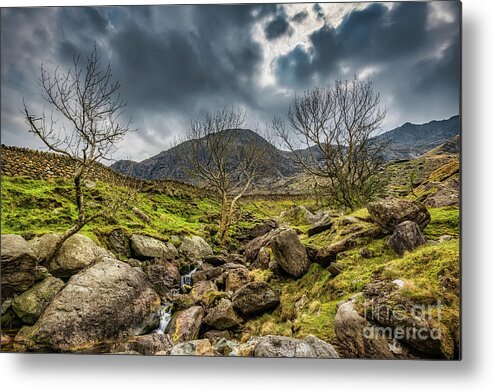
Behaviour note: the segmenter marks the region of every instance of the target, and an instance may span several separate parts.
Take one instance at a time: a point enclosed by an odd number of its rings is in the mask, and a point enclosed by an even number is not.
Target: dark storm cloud
[[[330,12],[318,4],[308,5],[296,13],[287,11],[289,6],[276,4],[225,6],[204,5],[200,6],[69,7],[2,9],[1,22],[1,122],[3,143],[39,148],[41,143],[26,132],[20,109],[24,97],[34,111],[42,111],[43,103],[37,82],[41,60],[49,66],[70,67],[74,53],[81,52],[83,56],[96,45],[104,61],[111,61],[114,77],[122,83],[122,94],[128,101],[127,113],[133,117],[133,126],[140,130],[130,135],[122,151],[140,160],[167,148],[174,137],[183,134],[191,119],[224,106],[239,105],[247,110],[251,123],[260,122],[260,128],[274,116],[282,113],[293,92],[326,83],[346,72],[346,77],[370,69],[378,69],[371,76],[378,88],[387,99],[394,122],[441,118],[457,110],[458,99],[459,45],[456,3],[451,2],[447,9],[456,17],[454,22],[440,15],[433,17],[432,7],[424,3],[395,3],[391,10],[379,2],[348,13],[336,28],[330,24]],[[279,45],[282,37],[296,37],[297,29],[305,28],[309,15],[327,23],[309,35],[307,43],[296,42],[287,53],[266,61],[269,51],[268,45]],[[267,66],[275,66],[276,85],[266,87],[259,82]],[[257,30],[263,37],[255,36]]]
[[[275,17],[272,21],[268,23],[264,30],[265,35],[268,40],[273,40],[278,38],[285,34],[289,32],[289,23],[286,15],[280,14]]]
[[[395,3],[391,9],[380,3],[374,3],[361,10],[355,10],[348,14],[336,29],[327,24],[310,35],[310,47],[297,47],[277,59],[276,72],[279,83],[287,84],[296,89],[305,89],[323,81],[329,82],[339,77],[350,77],[356,74],[369,75],[375,83],[376,87],[392,106],[394,122],[403,121],[421,120],[438,112],[453,114],[458,112],[460,81],[459,67],[460,61],[460,41],[458,23],[459,4],[452,2],[448,4],[448,9],[454,17],[454,22],[440,22],[434,24],[431,3],[408,3]],[[322,12],[319,7],[314,11]]]

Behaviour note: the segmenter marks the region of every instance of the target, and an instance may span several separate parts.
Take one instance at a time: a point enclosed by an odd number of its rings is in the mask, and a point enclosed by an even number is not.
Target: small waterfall
[[[154,331],[158,334],[163,334],[171,320],[172,316],[173,304],[171,303],[165,303],[161,308],[158,313],[158,315],[160,320],[159,327]]]
[[[192,284],[192,276],[195,271],[196,273],[197,268],[194,269],[185,275],[181,276],[180,283],[181,287],[185,286],[186,285],[191,286]]]

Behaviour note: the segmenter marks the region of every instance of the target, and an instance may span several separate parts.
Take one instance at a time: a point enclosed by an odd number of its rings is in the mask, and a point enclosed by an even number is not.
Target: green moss
[[[424,235],[429,239],[435,240],[444,235],[449,235],[455,237],[459,237],[460,225],[460,213],[458,207],[444,207],[440,208],[433,208],[429,209],[431,220],[427,227],[424,230]]]

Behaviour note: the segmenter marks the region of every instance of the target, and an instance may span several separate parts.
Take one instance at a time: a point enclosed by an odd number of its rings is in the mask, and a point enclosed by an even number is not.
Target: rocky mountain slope
[[[408,123],[376,137],[378,139],[389,143],[385,153],[386,160],[402,160],[414,158],[436,147],[452,137],[458,135],[460,126],[459,116],[454,116],[447,120],[435,121],[420,125]],[[191,182],[191,178],[183,168],[183,163],[180,158],[187,149],[187,141],[168,150],[162,152],[150,158],[140,162],[125,160],[118,161],[111,166],[115,171],[145,179],[172,179],[185,182]],[[238,147],[254,141],[266,149],[272,162],[270,169],[266,175],[267,179],[265,183],[270,185],[272,180],[288,180],[300,174],[302,170],[294,161],[292,152],[283,151],[278,149],[256,133],[247,129],[226,130],[225,132],[231,132],[234,142]],[[308,154],[308,149],[300,150],[300,154]],[[316,146],[309,149],[317,149]]]

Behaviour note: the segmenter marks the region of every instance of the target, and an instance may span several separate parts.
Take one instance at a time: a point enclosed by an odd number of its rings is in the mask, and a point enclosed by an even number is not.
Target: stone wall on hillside
[[[68,157],[60,154],[12,146],[7,146],[2,144],[0,152],[1,160],[1,174],[8,176],[21,176],[25,178],[40,180],[44,180],[58,178],[72,178],[75,168],[75,161]],[[154,189],[163,192],[173,195],[188,193],[196,195],[202,191],[190,185],[168,180],[156,181],[149,181],[133,179],[134,184],[144,189],[150,186]],[[87,179],[95,181],[113,182],[116,179],[122,180],[123,176],[111,169],[103,165],[98,163],[90,169]]]

